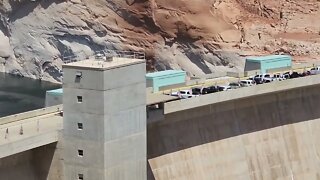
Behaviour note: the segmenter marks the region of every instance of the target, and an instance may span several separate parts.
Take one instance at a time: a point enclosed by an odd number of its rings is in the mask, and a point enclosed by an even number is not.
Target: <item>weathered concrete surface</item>
[[[17,179],[33,180],[36,179],[36,176],[34,168],[32,165],[32,151],[27,151],[22,153],[16,154],[15,155],[0,159],[0,167],[1,165],[0,172],[0,179],[6,180]]]
[[[241,99],[250,97],[255,96],[259,96],[270,93],[274,93],[291,90],[292,89],[303,88],[307,86],[311,86],[313,85],[320,84],[320,75],[310,76],[296,79],[290,79],[285,81],[281,81],[264,84],[259,85],[250,87],[237,89],[238,90],[227,91],[216,93],[189,99],[183,99],[179,101],[169,102],[165,104],[164,109],[164,113],[166,114],[185,110],[202,106],[210,105],[211,104],[224,102],[237,99]]]
[[[318,76],[309,77],[272,84],[270,90],[263,89],[264,85],[251,88],[245,88],[228,92],[224,94],[217,94],[210,96],[203,96],[197,99],[187,100],[167,103],[176,109],[166,113],[163,121],[148,124],[148,156],[150,168],[148,179],[166,180],[171,179],[180,179],[237,180],[241,179],[262,180],[272,180],[299,179],[318,180],[320,176],[320,124],[320,109],[318,103],[320,99]],[[282,88],[292,86],[289,84],[295,84],[297,88]],[[303,87],[300,83],[310,83]],[[250,91],[255,88],[261,89],[256,91]]]
[[[63,107],[60,105],[19,114],[5,117],[0,119],[0,180],[14,180],[18,179],[29,180],[62,180],[63,170],[61,155],[61,142],[57,143],[58,140],[61,140],[60,133],[62,129],[62,122],[63,118],[59,114],[60,109]]]
[[[64,119],[63,125],[64,129],[63,137],[64,143],[64,156],[65,180],[78,179],[79,174],[83,175],[84,179],[101,180],[146,180],[146,166],[147,162],[146,153],[146,98],[145,61],[130,59],[115,59],[111,62],[99,61],[85,61],[63,65],[64,77],[63,89]],[[78,154],[79,150],[83,150],[83,155]],[[77,127],[79,122],[82,126],[82,128]],[[76,74],[81,74],[81,78],[77,77]]]
[[[57,143],[53,143],[48,145],[40,147],[0,159],[0,179],[3,180],[47,180],[61,180],[63,172],[61,160],[59,157],[60,149],[59,145]]]
[[[183,179],[236,180],[241,179],[262,180],[301,180],[318,180],[320,176],[320,116],[320,109],[318,105],[320,98],[319,92],[320,87],[319,76],[311,76],[309,77],[263,85],[204,96],[194,99],[165,103],[165,109],[170,106],[175,107],[169,113],[168,108],[164,116],[148,124],[148,150],[149,168],[148,179]],[[0,159],[0,180],[7,180],[16,179],[37,180],[47,179],[58,180],[63,178],[63,159],[61,155],[61,145],[50,144],[36,149],[27,151]],[[75,127],[77,122],[84,122],[86,140],[80,143],[87,143],[92,140],[118,137],[122,133],[129,132],[125,129],[132,126],[121,117],[125,116],[136,119],[145,113],[131,109],[112,116],[105,117],[99,114],[108,111],[92,111],[86,115],[79,113],[76,107],[68,114],[73,117],[66,125],[73,131],[69,131],[70,141],[83,136]],[[5,118],[0,120],[0,126],[11,124],[16,124],[14,130],[9,130],[9,136],[13,133],[15,137],[24,138],[38,126],[28,126],[23,135],[19,135],[21,121],[32,122],[37,115],[42,113],[38,111],[31,112]],[[123,150],[130,150],[126,141],[111,141],[119,146],[111,150],[110,162],[114,162],[115,158],[126,158]],[[111,128],[107,123],[98,122],[106,117],[106,122],[114,123],[126,122],[121,131],[107,130],[111,133],[101,134],[95,129],[100,127]],[[70,153],[69,160],[78,160],[74,152],[78,146],[74,146]],[[90,94],[85,92],[82,100],[87,101]],[[103,157],[98,153],[92,153],[87,156]],[[74,98],[69,98],[70,104],[75,107]],[[116,107],[109,106],[105,110],[117,110]],[[109,95],[104,101],[114,102]],[[87,124],[86,119],[93,120],[94,124]],[[24,143],[23,148],[28,143],[22,139],[17,139]],[[99,98],[94,98],[90,100],[97,102]],[[94,147],[95,144],[88,144],[88,147]],[[0,138],[5,137],[2,130]],[[0,150],[0,154],[9,152]],[[49,108],[47,113],[55,110]],[[12,147],[9,143],[4,146]],[[131,112],[138,112],[133,116]],[[97,166],[98,161],[92,163]],[[53,125],[48,121],[48,126]],[[137,108],[142,110],[142,106]],[[130,175],[130,171],[125,171]]]
[[[55,107],[46,108],[19,114],[6,117],[0,119],[0,158],[1,158],[32,149],[58,141],[59,131],[62,130],[62,122],[63,118],[59,114],[59,109],[63,106],[53,106]]]

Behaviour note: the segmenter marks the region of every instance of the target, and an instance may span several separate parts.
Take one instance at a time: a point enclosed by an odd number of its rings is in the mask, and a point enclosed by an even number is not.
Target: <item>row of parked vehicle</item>
[[[247,87],[252,86],[258,84],[270,83],[276,81],[282,81],[288,79],[297,78],[312,75],[320,74],[320,67],[317,67],[313,68],[309,71],[304,71],[303,73],[293,72],[288,72],[281,74],[279,73],[271,75],[272,74],[260,74],[247,78],[249,79],[238,81],[240,82],[232,82],[225,86],[219,86],[199,87],[195,87],[188,90],[181,90],[176,92],[172,92],[171,95],[173,96],[177,96],[182,99],[185,99],[195,97],[206,94],[216,93],[217,92],[224,91],[241,88],[242,87]]]

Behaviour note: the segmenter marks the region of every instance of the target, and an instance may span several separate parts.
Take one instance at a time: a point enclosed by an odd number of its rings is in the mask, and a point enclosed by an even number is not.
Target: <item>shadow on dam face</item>
[[[229,138],[242,135],[277,127],[307,121],[311,121],[320,117],[320,109],[319,105],[320,99],[320,92],[319,94],[320,85],[316,85],[285,91],[272,93],[224,102],[190,109],[165,115],[165,120],[148,125],[148,134],[147,138],[148,150],[148,159],[150,159],[171,153],[197,146]]]
[[[6,157],[0,159],[0,179],[3,180],[38,180],[53,179],[52,176],[56,180],[60,179],[60,173],[58,172],[55,174],[51,172],[54,168],[54,171],[58,169],[53,162],[54,161],[53,157],[55,152],[57,143],[53,143],[48,145],[47,145],[30,150],[16,154]]]

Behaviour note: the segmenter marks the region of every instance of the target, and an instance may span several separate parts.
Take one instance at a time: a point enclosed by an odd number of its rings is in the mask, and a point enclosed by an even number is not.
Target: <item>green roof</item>
[[[47,91],[48,94],[53,94],[58,95],[59,94],[63,94],[63,90],[61,87],[60,89],[56,89]]]
[[[260,61],[258,62],[264,61],[268,61],[278,59],[288,60],[289,58],[291,61],[291,56],[285,55],[268,55],[268,56],[252,57],[248,57],[247,60],[252,61]]]
[[[175,75],[180,74],[184,74],[185,76],[186,72],[185,71],[179,70],[165,70],[167,71],[162,71],[150,73],[147,73],[146,76],[148,78],[153,78],[165,76]]]

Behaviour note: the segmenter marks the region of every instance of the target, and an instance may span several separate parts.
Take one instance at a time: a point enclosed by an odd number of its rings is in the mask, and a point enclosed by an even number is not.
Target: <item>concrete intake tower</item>
[[[146,169],[147,165],[146,142],[146,98],[145,61],[140,59],[112,58],[107,61],[99,60],[86,60],[68,64],[63,66],[64,77],[63,82],[63,101],[64,107],[63,136],[64,180],[117,180],[145,180],[147,175]]]

